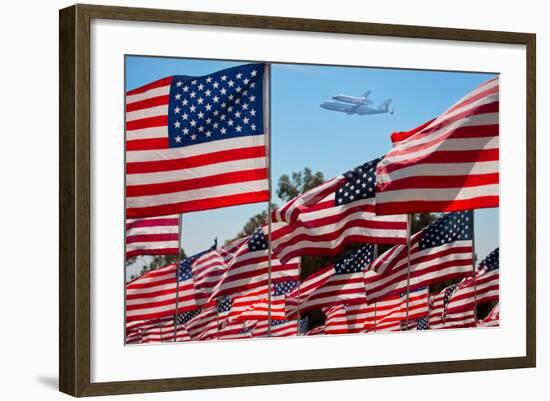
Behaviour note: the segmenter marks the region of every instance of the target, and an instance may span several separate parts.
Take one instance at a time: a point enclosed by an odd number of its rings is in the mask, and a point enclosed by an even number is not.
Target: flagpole
[[[407,216],[407,278],[406,301],[406,325],[405,329],[408,330],[409,322],[409,311],[410,289],[410,249],[412,222],[412,214],[409,213]]]
[[[272,245],[271,241],[272,231],[272,199],[271,154],[271,130],[270,101],[271,92],[270,87],[271,83],[270,78],[270,63],[265,63],[264,73],[263,92],[264,132],[267,137],[268,176],[268,189],[269,193],[268,212],[268,337],[271,337],[271,324],[272,320],[271,315],[271,301],[272,303],[271,290],[272,254]]]
[[[179,213],[178,218],[178,250],[176,266],[176,299],[174,319],[174,332],[173,334],[175,343],[177,340],[177,320],[179,305],[179,271],[181,263],[181,250],[182,228],[182,219],[183,215]]]
[[[475,223],[474,225],[475,219],[475,210],[472,210],[472,264],[473,276],[474,298],[474,321],[477,327],[478,316],[477,318],[477,282],[476,267],[476,263],[475,240]]]
[[[300,292],[301,272],[301,258],[299,259],[298,268],[298,279],[297,284],[298,288],[297,305],[297,332],[297,336],[300,336],[300,322],[301,318],[300,303]]]

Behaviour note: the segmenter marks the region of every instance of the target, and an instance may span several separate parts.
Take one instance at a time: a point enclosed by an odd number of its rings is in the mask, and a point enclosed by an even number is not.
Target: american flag
[[[309,276],[297,289],[288,294],[288,298],[299,298],[300,308],[301,312],[328,307],[340,304],[348,304],[366,302],[363,270],[372,261],[374,246],[369,244],[354,251],[349,255],[342,258],[332,265],[330,265]],[[293,310],[287,311],[287,315],[294,316],[297,311]]]
[[[298,320],[271,320],[271,330],[270,337],[285,337],[296,336],[298,331]],[[268,327],[269,323],[265,320],[256,322],[252,330],[252,337],[265,337],[269,335]]]
[[[430,329],[445,329],[458,328],[475,327],[476,323],[475,314],[473,310],[469,310],[455,313],[446,313],[444,303],[445,289],[436,294],[432,294],[430,297],[430,303],[429,326]]]
[[[233,299],[233,307],[228,317],[229,322],[255,320],[268,320],[270,311],[272,319],[286,319],[285,306],[285,299],[284,295],[273,294],[271,298],[271,304],[269,303],[268,290],[268,286],[263,286],[260,288],[247,291]]]
[[[375,159],[319,186],[288,202],[273,213],[274,222],[272,226],[272,250],[283,263],[293,257],[307,255],[338,255],[345,245],[352,242],[375,243],[406,243],[406,215],[380,216],[375,215],[375,170],[379,159]]]
[[[472,265],[473,211],[447,213],[446,214],[419,232],[412,236],[410,248],[410,290],[426,286],[436,282],[468,275],[472,272]],[[393,247],[376,259],[369,267],[369,271],[365,273],[365,281],[368,301],[373,302],[379,300],[386,296],[406,291],[407,285],[407,257],[408,253],[406,245],[398,245]]]
[[[407,298],[406,294],[391,297],[376,304],[376,316],[373,322],[366,321],[365,328],[368,331],[399,331],[406,327],[403,326],[407,319],[416,326],[415,320],[429,314],[429,293],[427,287],[409,292],[408,308],[407,305]]]
[[[218,326],[218,316],[217,305],[210,305],[193,312],[186,315],[179,314],[184,318],[178,321],[188,332],[192,340],[199,340],[203,334],[208,332],[213,329],[216,330]]]
[[[210,300],[222,296],[234,296],[245,291],[267,285],[268,283],[268,271],[269,251],[267,242],[262,228],[260,227],[244,241],[240,241],[240,246],[228,258],[227,262],[228,268],[214,288]],[[299,258],[288,261],[285,265],[271,254],[271,276],[272,282],[291,280],[297,280],[298,276]]]
[[[393,148],[377,166],[376,213],[385,215],[420,212],[455,211],[499,206],[499,79],[495,78],[484,83],[465,96],[449,109],[438,117],[409,132],[392,134]]]
[[[143,320],[148,320],[172,315],[190,310],[196,309],[195,297],[192,276],[190,268],[183,267],[176,269],[176,264],[172,264],[146,273],[140,277],[126,284],[126,321]],[[176,280],[176,270],[178,270],[179,287]],[[176,312],[176,299],[177,298],[178,309]]]
[[[447,307],[447,312],[452,313],[459,312],[467,309],[471,309],[480,304],[499,299],[499,247],[488,255],[480,264],[476,272],[476,278],[470,277],[463,279],[457,286],[456,290],[451,295]]]
[[[498,302],[484,319],[478,322],[478,326],[483,327],[498,327],[500,324],[500,319],[499,304]]]
[[[224,272],[227,270],[227,265],[222,257],[216,249],[216,243],[214,246],[208,250],[193,257],[190,261],[190,265],[192,270],[196,300],[198,307],[203,307],[208,301],[212,293],[213,288],[219,281]]]
[[[143,323],[132,331],[127,337],[127,343],[132,342],[133,339],[139,337],[139,341],[135,341],[133,342],[146,343],[150,343],[173,342],[175,337],[175,341],[180,342],[189,341],[190,339],[189,335],[184,327],[178,327],[174,333],[174,320],[173,316],[168,316],[162,318],[151,320]]]
[[[349,332],[348,327],[348,323],[346,309],[346,305],[342,304],[336,305],[322,309],[326,317],[325,324],[325,334],[346,334]]]
[[[126,219],[126,258],[133,257],[139,255],[167,255],[179,253],[179,239],[180,223],[179,225],[180,215],[169,215],[169,216],[135,219]]]
[[[263,125],[263,98],[264,64],[249,64],[223,70],[199,77],[175,76],[165,78],[126,92],[126,218],[138,218],[188,212],[265,201],[269,200],[268,183],[268,168],[266,160],[266,137]]]

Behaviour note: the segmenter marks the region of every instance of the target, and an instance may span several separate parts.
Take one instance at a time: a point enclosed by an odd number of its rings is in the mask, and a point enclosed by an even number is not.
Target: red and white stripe
[[[499,203],[499,79],[495,78],[484,83],[461,99],[448,110],[436,118],[409,132],[392,134],[394,146],[377,166],[376,214],[387,215],[420,212],[457,211],[479,208],[498,207]]]
[[[174,320],[172,316],[170,316],[146,322],[127,336],[127,343],[129,338],[137,337],[136,334],[140,337],[140,343],[150,343],[173,342],[175,337],[177,342],[189,341],[190,339],[186,329],[182,327],[178,327],[175,334],[174,331]]]
[[[344,205],[335,206],[335,192],[336,186],[327,187],[323,184],[305,194],[321,192],[325,196],[321,199],[311,196],[317,203],[301,203],[299,207],[288,208],[284,205],[281,212],[276,211],[275,214],[280,213],[280,217],[288,214],[289,222],[273,222],[271,238],[273,251],[283,263],[293,257],[308,255],[335,255],[340,253],[345,245],[353,242],[372,243],[406,243],[406,215],[380,216],[375,215],[375,198],[364,199]],[[301,201],[290,200],[293,205]],[[337,183],[346,179],[342,176]]]
[[[308,331],[305,335],[307,336],[318,335],[324,335],[325,333],[325,326],[323,325],[319,326],[317,326]]]
[[[128,218],[138,218],[188,212],[265,201],[269,200],[268,181],[268,170],[266,154],[266,135],[256,135],[233,138],[174,148],[169,148],[168,127],[168,107],[172,77],[167,77],[127,92],[126,97],[126,214]]]
[[[439,293],[431,295],[430,300],[431,307],[429,317],[429,329],[441,329],[462,328],[475,327],[476,323],[475,314],[473,309],[455,313],[445,313],[444,302],[444,295],[445,289]]]
[[[228,269],[226,262],[217,250],[212,250],[200,256],[194,260],[191,266],[196,294],[197,305],[201,308],[207,303],[211,296],[214,288],[220,281],[223,275]]]
[[[422,231],[411,237],[410,262],[410,276],[409,289],[413,290],[436,282],[464,276],[472,273],[472,240],[457,241],[425,249],[419,249],[419,242],[422,235]],[[408,253],[406,245],[396,245],[374,260],[365,274],[365,285],[369,303],[374,302],[392,294],[405,292],[407,288],[407,272],[408,268],[407,257]]]
[[[369,332],[386,331],[400,331],[403,325],[408,319],[410,323],[414,320],[429,314],[429,296],[428,289],[411,292],[409,295],[408,307],[407,304],[407,299],[406,295],[398,296],[392,296],[374,304],[368,306],[367,310],[368,314],[365,322],[364,329]]]
[[[196,316],[192,318],[186,323],[182,325],[188,332],[192,340],[198,340],[207,333],[213,330],[217,330],[218,324],[218,320],[217,305],[212,305],[214,306],[209,306],[201,310],[201,312]]]
[[[325,324],[325,334],[347,334],[349,331],[348,326],[348,322],[346,310],[346,306],[342,304],[333,306],[323,309],[323,311],[326,317]]]
[[[163,255],[178,254],[179,250],[179,232],[180,228],[179,219],[179,215],[171,215],[167,216],[138,219],[126,219],[126,257],[128,258],[139,255]]]
[[[241,322],[251,320],[267,320],[270,314],[272,320],[286,320],[285,305],[285,295],[271,295],[271,306],[268,297],[268,286],[263,286],[245,292],[241,295],[237,296],[233,299],[231,309],[227,318],[228,322]],[[269,309],[272,312],[269,314]]]
[[[176,314],[196,309],[195,293],[192,279],[182,281],[177,286],[176,275],[176,265],[172,264],[147,273],[130,282],[126,286],[126,321],[143,320],[148,320]],[[178,308],[176,312],[176,298],[178,298]]]
[[[489,271],[481,270],[477,272],[475,282],[473,277],[468,277],[461,282],[451,296],[447,309],[448,313],[453,313],[475,308],[476,303],[478,305],[491,301],[499,299],[499,269]]]
[[[362,271],[346,274],[337,274],[333,265],[329,265],[306,278],[299,286],[287,295],[287,299],[292,302],[287,302],[287,317],[292,318],[296,317],[298,300],[300,305],[299,309],[302,312],[329,307],[341,304],[349,304],[366,302],[364,280]]]
[[[240,246],[227,261],[228,267],[213,290],[210,300],[222,296],[234,296],[245,291],[267,285],[268,281],[269,259],[269,249],[264,250],[250,251],[248,247],[248,241],[243,241]],[[272,282],[277,281],[298,280],[299,258],[292,259],[283,265],[274,255],[271,255],[271,278]]]
[[[270,337],[286,337],[297,336],[298,328],[298,320],[290,320],[288,321],[271,327]],[[268,336],[268,321],[264,320],[256,322],[251,330],[252,334],[252,337],[264,337]]]

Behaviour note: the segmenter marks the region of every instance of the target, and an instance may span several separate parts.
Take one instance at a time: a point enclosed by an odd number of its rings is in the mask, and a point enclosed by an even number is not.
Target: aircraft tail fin
[[[368,98],[369,94],[370,96],[371,91],[369,90],[367,91],[362,95],[364,98]]]
[[[378,106],[378,110],[382,110],[387,111],[389,110],[389,105],[390,105],[392,101],[391,97],[383,102]]]

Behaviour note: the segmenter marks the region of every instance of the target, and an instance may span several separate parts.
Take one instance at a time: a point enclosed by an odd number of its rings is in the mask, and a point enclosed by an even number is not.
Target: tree
[[[318,170],[314,175],[310,167],[305,167],[303,171],[295,172],[290,173],[292,178],[285,174],[279,178],[278,185],[276,192],[279,198],[286,202],[303,193],[315,187],[324,183],[324,174]],[[239,233],[232,239],[226,241],[226,244],[235,239],[244,237],[252,234],[260,226],[267,223],[267,210],[265,210],[253,216],[247,221]],[[276,209],[277,205],[272,203],[272,210]]]
[[[286,202],[309,190],[318,186],[325,182],[323,172],[317,171],[314,175],[309,167],[305,167],[303,171],[292,172],[290,177],[286,174],[282,175],[279,179],[276,193],[279,198]]]

